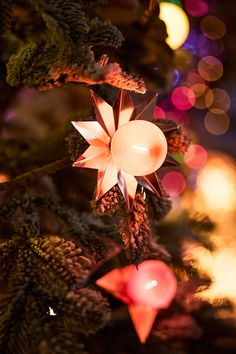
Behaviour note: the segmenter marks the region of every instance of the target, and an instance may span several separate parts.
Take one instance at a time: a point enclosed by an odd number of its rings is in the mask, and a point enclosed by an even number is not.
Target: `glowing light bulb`
[[[138,268],[139,269],[134,268],[126,288],[126,293],[133,303],[146,305],[155,308],[159,309],[168,307],[170,303],[173,299],[176,293],[177,283],[174,275],[171,269],[164,263],[160,261],[152,260],[147,260],[142,263]]]
[[[188,18],[186,14],[183,9],[175,4],[166,2],[160,2],[160,14],[159,16],[162,21],[165,22],[167,29],[168,37],[166,41],[169,46],[174,50],[178,49],[184,43],[188,36],[190,27]]]
[[[150,174],[156,171],[163,163],[167,154],[167,141],[162,131],[154,124],[150,122],[142,120],[129,121],[127,124],[121,126],[115,133],[112,138],[111,145],[111,151],[112,157],[118,168],[126,172],[135,176],[142,176]]]

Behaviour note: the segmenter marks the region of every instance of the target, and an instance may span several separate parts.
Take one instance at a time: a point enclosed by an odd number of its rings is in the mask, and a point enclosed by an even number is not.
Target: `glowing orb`
[[[187,16],[183,9],[175,4],[166,2],[160,2],[160,13],[159,17],[166,25],[167,29],[168,37],[166,41],[169,46],[174,50],[182,46],[188,36],[189,32],[189,21]]]
[[[142,176],[150,174],[156,171],[163,163],[167,154],[167,141],[162,131],[154,124],[150,122],[142,120],[129,121],[127,124],[121,126],[115,133],[112,138],[111,145],[111,153],[114,161],[118,168],[126,172],[135,176]]]
[[[173,172],[169,172],[165,174],[162,180],[162,183],[165,189],[171,197],[176,196],[177,196],[183,192],[186,186],[185,178],[184,177],[181,173],[174,171]]]
[[[195,103],[195,95],[193,91],[189,88],[184,86],[179,86],[181,87],[178,87],[172,92],[171,99],[175,107],[181,110],[188,110],[192,108]]]
[[[187,152],[184,157],[185,163],[189,168],[198,170],[199,169],[203,168],[203,166],[207,163],[208,155],[206,150],[200,145],[195,144],[191,144]]]
[[[208,12],[209,8],[207,3],[203,0],[185,0],[185,5],[187,12],[191,15],[195,17],[199,17],[203,16]]]
[[[223,74],[223,66],[220,60],[217,58],[213,56],[206,56],[201,59],[198,64],[198,71],[202,78],[208,81],[216,81],[220,79]]]
[[[225,134],[228,130],[230,126],[230,118],[227,113],[223,112],[220,114],[215,113],[210,111],[208,111],[205,116],[204,121],[205,128],[209,131],[208,132],[214,135],[220,135]]]
[[[138,269],[134,268],[126,288],[127,294],[132,302],[140,304],[147,305],[159,309],[168,307],[173,299],[176,293],[177,285],[176,279],[171,269],[164,263],[160,261],[154,260],[149,260],[142,262]]]

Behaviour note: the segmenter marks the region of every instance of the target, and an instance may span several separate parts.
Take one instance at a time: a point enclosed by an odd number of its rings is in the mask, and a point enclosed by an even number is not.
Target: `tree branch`
[[[52,174],[66,167],[71,165],[71,161],[68,157],[64,157],[64,158],[54,162],[48,164],[38,168],[36,168],[21,175],[9,181],[0,184],[0,191],[7,191],[20,187],[25,186],[30,183],[34,182],[37,178],[43,175],[50,174]]]

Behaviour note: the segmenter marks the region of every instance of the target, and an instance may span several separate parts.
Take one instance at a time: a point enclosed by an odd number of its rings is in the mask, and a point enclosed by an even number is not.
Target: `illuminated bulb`
[[[118,168],[134,176],[142,176],[150,174],[156,171],[163,163],[167,154],[167,141],[162,131],[154,124],[150,122],[142,120],[129,121],[127,124],[121,126],[115,133],[112,138],[111,145],[111,153],[114,161]]]
[[[174,50],[182,46],[188,36],[189,32],[189,22],[188,18],[186,14],[182,8],[173,3],[165,2],[160,2],[160,13],[159,18],[166,24],[168,37],[166,41],[169,46]]]
[[[135,267],[127,284],[126,291],[127,295],[133,303],[146,305],[154,308],[159,309],[168,307],[170,303],[173,299],[176,293],[177,284],[176,279],[171,269],[164,263],[160,261],[152,260],[147,260],[140,264],[137,270]]]

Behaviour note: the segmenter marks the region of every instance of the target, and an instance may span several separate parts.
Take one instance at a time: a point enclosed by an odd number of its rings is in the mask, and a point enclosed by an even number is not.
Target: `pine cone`
[[[4,35],[8,33],[10,29],[12,20],[12,0],[4,0],[0,5],[0,36]]]
[[[97,201],[93,201],[92,203],[92,207],[95,215],[97,216],[101,216],[105,215],[112,216],[119,208],[123,200],[123,198],[120,190],[118,186],[119,185],[115,185],[100,199]]]
[[[175,153],[184,154],[187,150],[190,144],[190,140],[185,136],[183,131],[182,128],[170,134],[167,138],[168,148],[168,152],[171,153]]]
[[[147,213],[146,200],[141,192],[137,192],[133,205],[133,208],[131,212],[128,212],[127,209],[123,208],[120,214],[119,228],[119,232],[122,238],[125,248],[127,256],[132,263],[137,265],[138,264],[148,257],[150,249],[150,244],[151,236]]]

